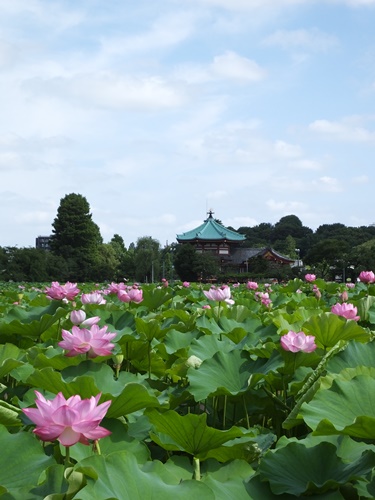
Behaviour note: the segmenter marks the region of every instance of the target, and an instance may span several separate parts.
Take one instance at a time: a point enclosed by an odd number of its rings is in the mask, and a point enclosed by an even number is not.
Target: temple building
[[[208,217],[201,225],[196,228],[176,236],[177,242],[181,244],[190,244],[195,247],[197,252],[209,252],[216,256],[220,262],[221,270],[228,269],[238,272],[248,272],[250,269],[249,261],[254,258],[259,257],[279,265],[293,265],[296,261],[275,251],[271,247],[255,248],[246,248],[241,244],[246,240],[246,236],[235,231],[227,228],[214,219],[212,210],[209,210]]]
[[[213,211],[208,211],[208,218],[198,227],[190,231],[177,235],[177,239],[178,243],[194,245],[197,252],[209,252],[218,256],[221,260],[228,261],[230,258],[233,252],[246,237],[243,235],[232,230],[227,229],[213,218]]]

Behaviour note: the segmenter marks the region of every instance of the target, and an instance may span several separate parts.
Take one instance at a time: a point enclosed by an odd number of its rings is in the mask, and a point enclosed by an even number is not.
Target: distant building
[[[181,244],[192,244],[198,253],[209,252],[218,258],[222,270],[229,268],[238,272],[248,272],[251,267],[248,262],[253,258],[260,257],[277,265],[293,265],[295,260],[281,254],[269,247],[263,248],[248,248],[241,246],[247,237],[235,231],[228,229],[222,225],[213,218],[213,213],[210,209],[208,213],[208,217],[201,225],[194,229],[176,236],[177,242]]]
[[[51,236],[38,236],[36,239],[36,247],[37,249],[50,250],[50,244]]]

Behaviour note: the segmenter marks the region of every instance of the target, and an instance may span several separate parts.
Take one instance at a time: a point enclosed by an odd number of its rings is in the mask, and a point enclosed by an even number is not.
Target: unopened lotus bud
[[[118,354],[118,355],[113,356],[113,360],[115,365],[120,365],[120,367],[123,361],[124,357],[122,354]]]
[[[86,315],[85,311],[81,310],[72,310],[70,314],[70,318],[71,322],[75,325],[79,325],[80,324],[86,319]]]
[[[112,357],[114,364],[115,373],[116,379],[118,379],[120,370],[121,368],[124,357],[122,354],[117,354],[119,355],[115,355]]]
[[[348,300],[348,293],[345,289],[341,294],[341,299],[344,303],[345,302]]]
[[[192,355],[187,359],[186,364],[188,367],[199,368],[203,361],[198,357],[194,355]]]

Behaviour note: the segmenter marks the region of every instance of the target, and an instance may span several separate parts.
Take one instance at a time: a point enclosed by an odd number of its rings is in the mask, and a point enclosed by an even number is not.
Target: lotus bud
[[[203,361],[198,357],[194,355],[192,355],[187,359],[186,364],[188,367],[199,368]]]
[[[70,314],[70,318],[71,322],[75,325],[79,325],[80,324],[86,319],[86,315],[85,311],[81,310],[72,310]]]
[[[114,355],[112,358],[114,363],[115,375],[116,379],[118,379],[119,374],[122,364],[124,357],[122,354],[117,354],[119,355]]]

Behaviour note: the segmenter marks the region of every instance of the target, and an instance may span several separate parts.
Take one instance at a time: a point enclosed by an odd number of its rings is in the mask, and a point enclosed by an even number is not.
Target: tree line
[[[34,282],[57,281],[83,282],[88,281],[128,281],[150,282],[159,281],[163,278],[193,281],[200,279],[207,280],[213,275],[225,280],[230,276],[236,280],[234,268],[221,276],[218,261],[211,254],[197,254],[192,246],[173,243],[162,248],[159,241],[150,236],[141,236],[127,247],[122,236],[116,233],[108,243],[104,243],[98,225],[93,221],[89,203],[86,198],[79,194],[71,193],[62,198],[52,225],[52,232],[49,251],[35,248],[0,247],[0,281]],[[304,225],[296,215],[288,215],[280,219],[276,224],[264,223],[251,227],[228,228],[246,235],[243,246],[248,248],[271,247],[278,252],[295,260],[301,264],[292,268],[285,266],[276,269],[260,259],[249,261],[249,278],[275,277],[289,279],[311,268],[318,276],[327,279],[354,280],[360,271],[375,269],[375,226],[348,227],[341,223],[323,224],[314,231]]]

